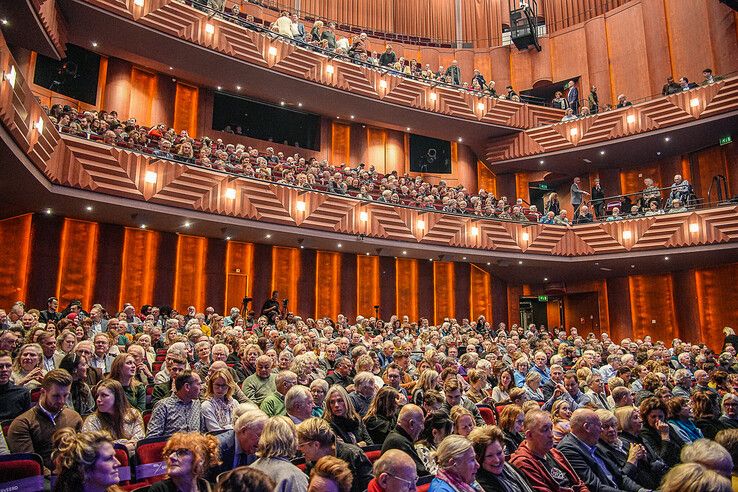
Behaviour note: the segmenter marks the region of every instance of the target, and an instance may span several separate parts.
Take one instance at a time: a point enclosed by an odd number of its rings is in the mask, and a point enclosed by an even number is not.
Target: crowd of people
[[[665,491],[729,491],[738,480],[738,337],[729,327],[719,354],[702,343],[628,338],[612,341],[607,333],[580,335],[575,328],[495,324],[481,316],[475,320],[448,318],[438,325],[393,315],[387,321],[372,317],[302,318],[281,308],[275,291],[258,314],[233,308],[222,317],[211,306],[199,313],[193,305],[183,314],[167,306],[125,306],[117,313],[96,304],[87,309],[75,300],[62,310],[53,296],[42,311],[18,302],[0,314],[0,419],[8,426],[7,435],[0,434],[0,454],[33,452],[41,456],[46,472],[55,476],[55,490],[114,490],[120,479],[113,444],[121,444],[132,454],[141,438],[166,438],[162,457],[167,469],[151,486],[152,490],[207,490],[217,481],[217,490],[378,492],[414,490],[417,480],[430,482],[430,491]],[[373,444],[381,448],[381,456],[372,463],[365,449]]]

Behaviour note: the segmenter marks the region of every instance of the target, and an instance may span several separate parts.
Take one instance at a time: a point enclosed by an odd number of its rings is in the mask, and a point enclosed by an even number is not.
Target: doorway
[[[542,295],[540,296],[521,296],[519,301],[520,319],[520,324],[525,327],[535,322],[536,326],[544,325],[550,333],[555,327],[564,326],[564,306],[563,299],[559,296],[554,296]]]

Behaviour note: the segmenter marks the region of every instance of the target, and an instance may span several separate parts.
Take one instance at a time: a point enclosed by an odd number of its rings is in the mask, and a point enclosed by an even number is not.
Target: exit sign
[[[719,141],[720,145],[726,145],[732,143],[732,138],[729,134],[728,136],[721,137]]]
[[[547,190],[548,189],[548,185],[545,183],[541,183],[540,185],[539,183],[539,188],[543,190]]]
[[[546,295],[539,295],[538,297],[538,301],[541,302],[548,302],[548,296]]]

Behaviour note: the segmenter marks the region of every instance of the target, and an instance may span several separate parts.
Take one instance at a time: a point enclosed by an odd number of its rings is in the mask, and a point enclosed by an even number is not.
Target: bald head
[[[600,420],[592,409],[580,408],[573,412],[570,419],[571,432],[582,441],[591,446],[597,445],[602,429]]]
[[[397,423],[403,430],[409,434],[413,441],[415,441],[423,430],[424,422],[424,415],[422,410],[419,406],[412,404],[404,405],[399,413]]]
[[[416,465],[413,459],[406,453],[397,449],[390,449],[383,453],[373,466],[373,473],[379,486],[382,491],[389,492],[407,490],[407,483],[413,483],[417,482],[417,474]]]

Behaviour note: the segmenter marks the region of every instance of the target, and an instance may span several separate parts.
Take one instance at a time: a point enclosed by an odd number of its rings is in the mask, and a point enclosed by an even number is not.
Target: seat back
[[[166,437],[157,437],[155,438],[149,438],[138,441],[136,448],[135,455],[136,460],[135,465],[135,481],[152,484],[162,478],[167,473],[166,466],[162,452],[168,438]]]
[[[302,457],[298,457],[291,460],[291,463],[304,472],[306,468],[306,462],[305,458],[301,456]]]
[[[29,492],[40,491],[44,490],[43,463],[42,459],[38,454],[32,453],[18,453],[18,454],[0,455],[0,490],[21,490]]]
[[[377,460],[378,460],[381,454],[382,447],[381,443],[376,445],[365,446],[361,448],[364,453],[368,459],[372,464]]]
[[[434,477],[435,476],[428,475],[419,478],[416,484],[416,488],[417,492],[427,492]]]
[[[477,406],[481,416],[487,425],[496,425],[497,421],[496,416],[494,410],[490,407],[486,405],[479,405]]]
[[[127,447],[115,442],[114,447],[116,459],[120,462],[120,467],[118,468],[120,483],[121,486],[128,485],[130,482],[132,474],[131,466]]]

